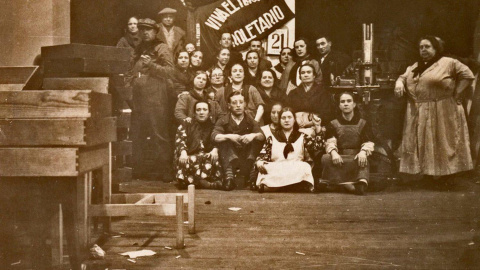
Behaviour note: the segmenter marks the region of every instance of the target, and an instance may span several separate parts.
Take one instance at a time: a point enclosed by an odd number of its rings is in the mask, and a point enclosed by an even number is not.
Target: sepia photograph
[[[0,11],[0,270],[280,269],[480,269],[480,146],[480,0],[2,0]]]

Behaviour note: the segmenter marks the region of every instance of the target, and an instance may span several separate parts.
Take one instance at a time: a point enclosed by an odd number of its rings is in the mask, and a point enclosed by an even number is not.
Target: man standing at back
[[[166,44],[156,38],[159,28],[154,20],[148,18],[139,20],[138,26],[142,40],[133,57],[133,66],[126,76],[126,85],[133,87],[133,100],[131,134],[133,149],[133,173],[135,178],[150,178],[168,181],[173,181],[173,139],[170,128],[173,123],[173,115],[169,115],[168,109],[170,105],[169,92],[166,78],[158,75],[156,71],[159,67],[173,70],[173,57]],[[151,166],[146,166],[150,162]]]
[[[175,56],[175,54],[182,50],[185,43],[185,31],[179,27],[174,25],[175,20],[175,16],[177,12],[175,9],[169,8],[168,7],[163,9],[158,13],[160,21],[158,35],[157,33],[157,38],[168,45],[168,47],[173,55]]]
[[[341,76],[344,71],[350,63],[351,61],[350,57],[344,53],[338,51],[332,50],[332,42],[330,38],[326,36],[322,36],[316,39],[316,46],[318,50],[320,57],[318,61],[320,64],[320,68],[322,72],[324,86],[328,87],[332,85],[332,80],[334,80],[337,76]]]

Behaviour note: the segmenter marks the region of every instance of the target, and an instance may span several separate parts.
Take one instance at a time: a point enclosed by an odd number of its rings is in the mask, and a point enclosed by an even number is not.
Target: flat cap
[[[153,28],[158,30],[159,28],[155,20],[148,18],[144,18],[146,19],[140,19],[138,22],[137,27],[142,28]]]
[[[177,12],[176,10],[168,7],[163,9],[158,13],[158,15],[169,14],[176,14]]]

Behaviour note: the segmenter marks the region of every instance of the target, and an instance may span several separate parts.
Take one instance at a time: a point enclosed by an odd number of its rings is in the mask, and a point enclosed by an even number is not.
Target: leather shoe
[[[225,181],[224,186],[224,190],[226,191],[230,191],[234,189],[235,189],[235,183],[233,179],[231,178],[227,178]]]

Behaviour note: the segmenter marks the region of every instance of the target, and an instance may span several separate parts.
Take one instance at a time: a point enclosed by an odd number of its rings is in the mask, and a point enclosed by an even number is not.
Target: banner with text
[[[253,39],[263,39],[269,34],[283,25],[294,17],[294,13],[289,8],[284,0],[223,0],[198,8],[196,11],[197,21],[200,25],[202,51],[211,55],[215,53],[219,48],[219,41],[222,33],[227,32],[232,33],[233,42],[233,46],[240,50],[245,49]]]

